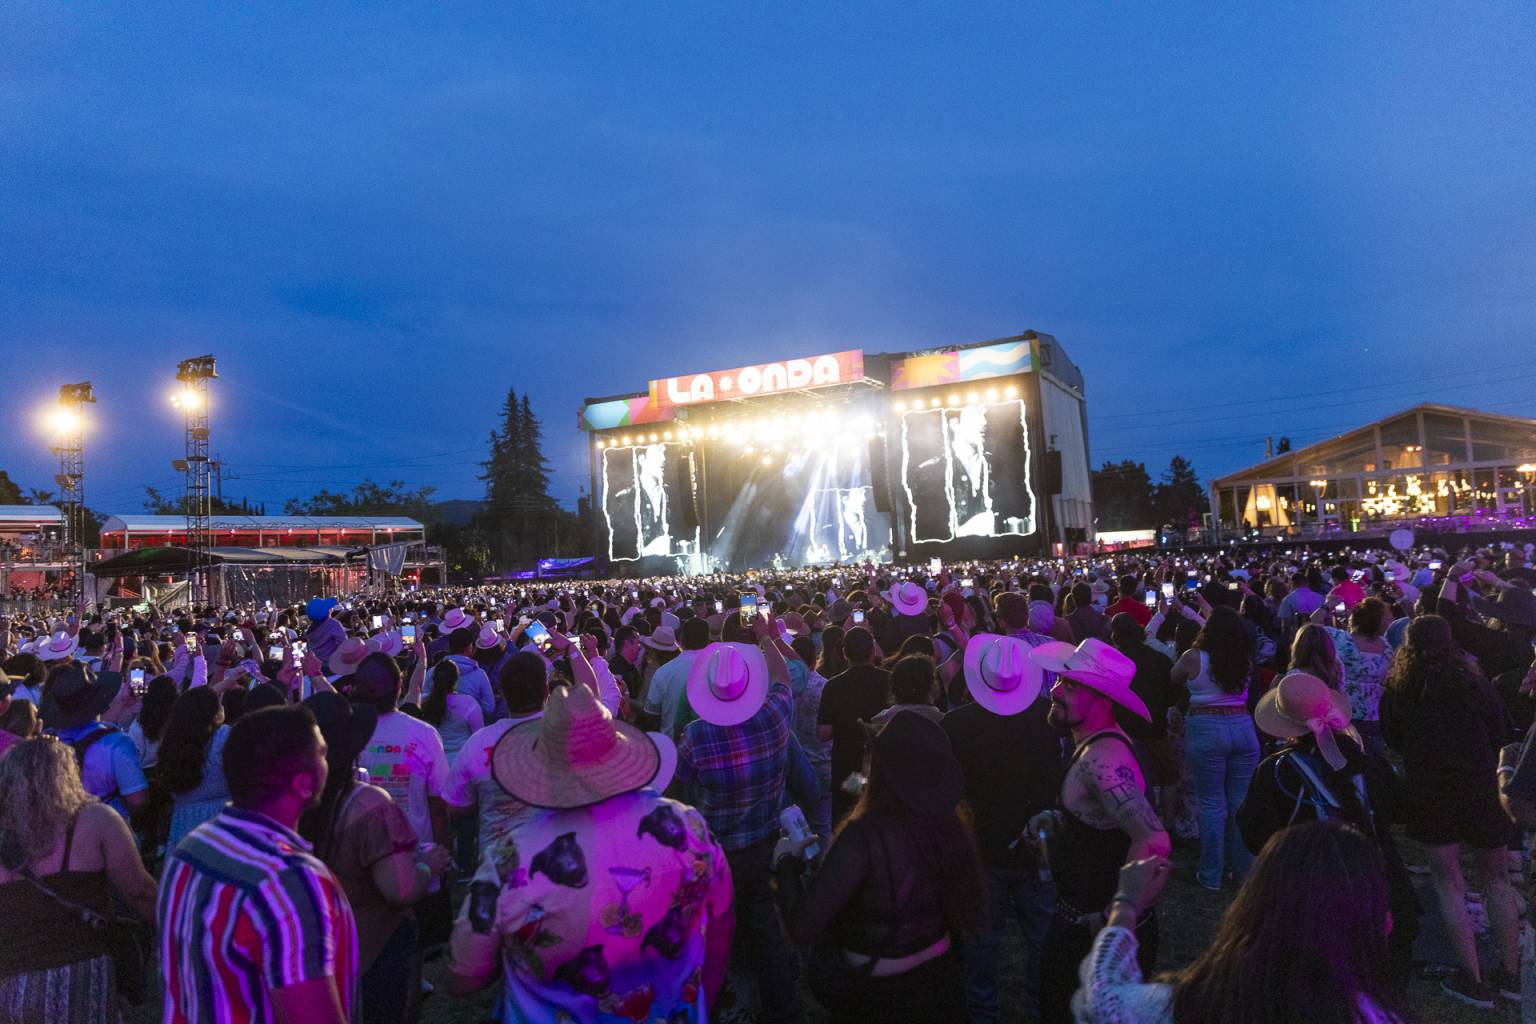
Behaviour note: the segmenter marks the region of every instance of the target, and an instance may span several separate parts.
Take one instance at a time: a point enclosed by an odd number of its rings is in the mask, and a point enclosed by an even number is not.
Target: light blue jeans
[[[1200,851],[1197,881],[1208,888],[1220,888],[1226,871],[1230,871],[1240,885],[1254,860],[1243,840],[1235,818],[1260,759],[1260,749],[1253,720],[1248,714],[1219,715],[1194,713],[1186,716],[1185,754],[1188,780],[1193,787],[1198,814]]]

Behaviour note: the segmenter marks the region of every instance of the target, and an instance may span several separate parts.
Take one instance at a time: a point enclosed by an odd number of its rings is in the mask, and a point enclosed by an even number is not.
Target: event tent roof
[[[408,517],[340,516],[239,516],[222,515],[210,517],[209,524],[210,531],[273,532],[281,530],[312,531],[419,531],[425,529],[422,523]],[[128,514],[110,516],[101,527],[102,533],[162,533],[186,528],[186,517],[177,515]]]
[[[264,565],[323,565],[344,563],[349,555],[361,553],[348,548],[327,546],[306,548],[277,547],[267,548],[213,547],[208,549],[209,560],[216,565],[240,565],[252,567]],[[167,546],[138,549],[91,565],[88,571],[99,577],[150,575],[173,575],[189,571],[192,554],[187,548]]]
[[[0,505],[0,526],[23,527],[54,524],[62,524],[64,517],[57,507],[50,505]]]

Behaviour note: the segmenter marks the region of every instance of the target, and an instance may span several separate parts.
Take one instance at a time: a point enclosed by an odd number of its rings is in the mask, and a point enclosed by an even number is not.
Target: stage
[[[944,558],[989,558],[1051,551],[1089,538],[1092,522],[1082,376],[1051,336],[1027,331],[1018,337],[907,353],[867,354],[860,349],[651,381],[646,392],[587,401],[580,424],[589,434],[598,559],[612,572],[647,575]]]

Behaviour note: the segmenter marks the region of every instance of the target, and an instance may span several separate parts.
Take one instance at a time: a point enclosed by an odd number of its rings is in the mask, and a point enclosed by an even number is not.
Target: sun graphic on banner
[[[912,357],[902,360],[893,367],[892,387],[899,389],[917,388],[949,383],[958,379],[958,359],[955,351],[932,355]]]

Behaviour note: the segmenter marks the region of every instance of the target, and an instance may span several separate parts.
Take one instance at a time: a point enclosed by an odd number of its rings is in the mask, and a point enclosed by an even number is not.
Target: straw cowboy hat
[[[979,634],[970,638],[965,648],[963,664],[967,687],[973,698],[987,710],[1002,716],[1010,716],[1023,711],[1035,702],[1042,689],[1044,670],[1029,657],[1030,647],[1020,638],[987,634]]]
[[[580,684],[555,688],[548,700],[543,717],[508,729],[491,752],[491,776],[508,794],[530,806],[552,809],[571,809],[589,806],[651,784],[661,766],[661,756],[655,743],[643,730],[613,718],[589,687]]]
[[[474,626],[474,619],[461,608],[454,608],[446,612],[440,625],[440,634],[445,636],[456,629]]]
[[[496,630],[493,624],[486,624],[480,630],[475,642],[475,647],[480,650],[490,650],[499,648],[502,643],[502,639]]]
[[[403,651],[404,645],[403,640],[398,632],[392,631],[387,631],[376,634],[369,638],[367,642],[370,652],[378,652],[392,658],[396,657]]]
[[[1330,766],[1337,771],[1345,766],[1345,757],[1336,744],[1335,733],[1350,735],[1360,747],[1364,745],[1351,720],[1351,703],[1345,694],[1329,687],[1325,680],[1300,671],[1288,673],[1260,698],[1254,712],[1255,723],[1264,733],[1281,738],[1295,738],[1310,734],[1316,739],[1319,751]]]
[[[655,776],[649,785],[659,795],[664,792],[675,776],[677,765],[677,749],[673,740],[666,733],[652,731],[647,734],[657,749],[659,757],[659,764]]]
[[[1043,669],[1056,673],[1093,690],[1148,722],[1152,721],[1150,712],[1144,702],[1130,687],[1135,673],[1135,664],[1130,658],[1101,640],[1089,638],[1075,648],[1065,642],[1053,641],[1034,648],[1029,657]]]
[[[650,636],[639,636],[640,643],[652,649],[667,652],[673,652],[679,649],[674,629],[667,626],[658,626]]]
[[[356,637],[349,637],[336,648],[327,661],[326,668],[329,674],[335,676],[348,676],[354,673],[360,663],[373,652],[367,641]]]
[[[900,615],[919,615],[927,609],[928,595],[926,589],[910,581],[904,581],[892,587],[890,591],[883,595]]]
[[[78,648],[78,637],[61,630],[52,634],[46,641],[39,637],[32,651],[38,659],[44,661],[67,660],[72,658]]]
[[[690,705],[702,720],[721,726],[732,726],[750,719],[764,705],[769,687],[768,670],[762,652],[750,643],[710,643],[693,662],[686,683],[686,695]]]

